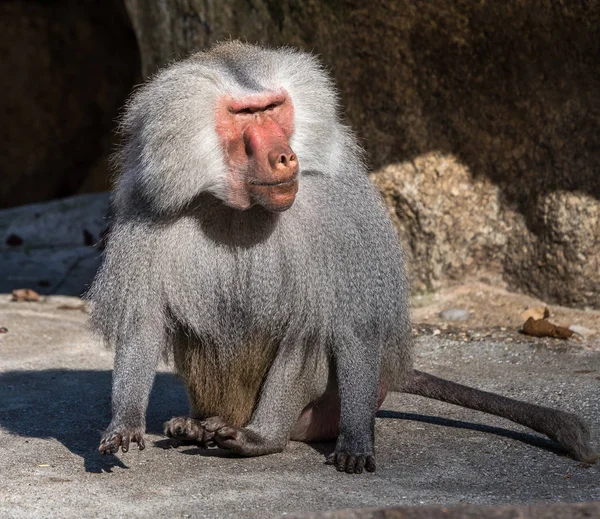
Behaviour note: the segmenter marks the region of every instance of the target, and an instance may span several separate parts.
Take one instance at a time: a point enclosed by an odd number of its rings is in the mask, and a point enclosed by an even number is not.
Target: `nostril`
[[[287,146],[278,146],[270,150],[267,157],[268,162],[268,166],[274,170],[278,170],[282,172],[297,168],[297,155]]]
[[[278,159],[277,163],[282,165],[286,167],[288,167],[295,162],[296,162],[297,159],[295,154],[290,154],[289,156],[285,154],[281,154]]]

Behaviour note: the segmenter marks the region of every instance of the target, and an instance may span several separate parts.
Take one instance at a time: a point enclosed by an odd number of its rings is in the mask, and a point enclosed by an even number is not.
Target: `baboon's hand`
[[[335,451],[327,457],[326,464],[334,465],[338,471],[343,472],[360,474],[365,470],[368,472],[374,472],[376,468],[375,463],[375,456],[371,453],[345,453]]]
[[[120,448],[124,454],[129,450],[130,441],[137,443],[139,451],[145,449],[145,442],[143,436],[144,432],[143,428],[126,428],[109,429],[105,434],[100,444],[99,449],[100,454],[104,455],[109,454],[116,454]]]

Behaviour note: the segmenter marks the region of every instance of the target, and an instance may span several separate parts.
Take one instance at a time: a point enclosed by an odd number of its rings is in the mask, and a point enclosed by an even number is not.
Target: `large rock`
[[[22,288],[30,288],[42,294],[80,295],[85,292],[101,262],[102,239],[108,225],[109,195],[105,194],[81,195],[45,203],[28,205],[0,211],[0,293]]]
[[[125,10],[120,0],[110,0],[100,3],[88,0],[14,1],[0,2],[0,111],[2,123],[0,127],[0,177],[0,208],[70,195],[81,190],[107,190],[109,177],[106,158],[112,145],[112,131],[118,111],[140,74],[137,47]]]
[[[358,131],[374,165],[373,179],[381,189],[411,255],[416,290],[430,290],[469,276],[499,279],[553,302],[600,307],[600,131],[600,77],[596,63],[600,50],[600,2],[558,2],[547,0],[524,2],[452,2],[445,0],[426,2],[359,2],[239,0],[192,2],[188,0],[124,0],[136,31],[146,76],[171,59],[230,36],[258,43],[296,45],[319,53],[337,80],[349,123]]]

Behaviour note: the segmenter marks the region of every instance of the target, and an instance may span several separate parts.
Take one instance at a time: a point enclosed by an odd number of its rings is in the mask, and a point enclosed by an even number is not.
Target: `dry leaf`
[[[555,325],[544,319],[539,319],[537,320],[532,317],[529,317],[523,326],[523,333],[531,336],[542,337],[550,337],[564,339],[570,338],[575,333],[567,328]]]
[[[32,289],[25,288],[23,289],[16,289],[12,291],[12,300],[18,302],[36,302],[40,300],[40,295]]]
[[[86,303],[82,302],[83,303],[75,304],[63,304],[58,306],[57,309],[62,310],[71,310],[80,311],[86,313],[88,313],[88,306]]]
[[[543,307],[533,307],[528,309],[522,313],[520,317],[523,321],[527,321],[531,316],[536,320],[547,319],[550,315],[548,307]]]

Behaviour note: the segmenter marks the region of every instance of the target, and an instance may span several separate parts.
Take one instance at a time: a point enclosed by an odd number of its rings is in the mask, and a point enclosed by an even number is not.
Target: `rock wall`
[[[106,158],[113,144],[112,132],[117,114],[134,83],[140,79],[139,56],[134,35],[121,0],[107,0],[101,3],[89,0],[7,0],[0,3],[0,111],[2,123],[0,127],[0,208],[65,196],[78,191],[106,190],[110,183]]]

